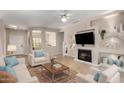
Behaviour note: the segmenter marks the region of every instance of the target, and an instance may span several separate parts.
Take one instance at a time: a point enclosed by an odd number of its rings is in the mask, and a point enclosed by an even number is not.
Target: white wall
[[[6,36],[7,34],[7,45],[12,44],[16,45],[17,47],[17,53],[29,53],[30,49],[28,44],[29,44],[28,39],[28,31],[18,30],[16,30],[8,29],[7,32]],[[62,49],[63,35],[64,35],[63,32],[54,31],[52,31],[56,33],[56,46],[54,47],[48,46],[46,43],[45,36],[45,32],[47,31],[51,31],[49,30],[43,30],[43,31],[41,30],[42,31],[41,35],[42,43],[41,48],[45,51],[52,55],[62,54]],[[33,45],[31,44],[30,44],[31,47]],[[28,30],[31,31],[31,30],[32,29]],[[37,29],[39,30],[41,29]]]
[[[66,27],[61,30],[64,32],[64,43],[66,43],[68,48],[68,54],[67,55],[74,57],[76,56],[76,51],[78,51],[74,48],[71,48],[71,45],[73,41],[75,44],[75,33],[79,31],[81,31],[85,29],[90,27],[89,24],[89,22],[83,23],[85,22],[82,22],[78,24],[74,24]]]
[[[16,52],[17,54],[26,53],[28,52],[27,41],[27,31],[21,30],[17,30],[7,29],[6,32],[7,38],[6,36],[7,40],[7,46],[10,45],[16,45],[17,51]]]
[[[45,51],[46,52],[47,52],[51,55],[63,54],[62,53],[63,48],[62,50],[62,45],[64,38],[64,33],[62,32],[56,31],[52,29],[51,30],[49,29],[35,28],[33,28],[28,31],[37,30],[41,30],[42,31],[41,36],[42,41],[40,42],[42,42],[41,47],[41,49]],[[54,47],[48,46],[46,43],[45,31],[46,33],[47,31],[50,32],[55,32],[56,34],[56,46]],[[30,44],[30,46],[31,46],[31,45]]]
[[[0,22],[0,56],[3,55],[7,54],[6,53],[6,33],[4,25],[4,23],[1,19]]]
[[[68,53],[67,55],[75,57],[77,57],[77,49],[73,48],[72,50],[70,47],[70,45],[74,37],[76,32],[86,30],[84,29],[95,27],[97,30],[96,41],[94,42],[98,42],[98,44],[100,44],[100,42],[104,42],[102,41],[101,40],[100,35],[101,34],[99,34],[101,30],[105,29],[108,32],[106,33],[111,32],[114,30],[114,26],[116,25],[117,26],[117,30],[120,31],[120,23],[123,23],[124,25],[124,14],[120,14],[120,15],[107,19],[100,18],[95,20],[92,20],[92,24],[90,24],[90,21],[77,23],[77,24],[70,25],[63,28],[62,30],[64,33],[64,42],[67,43],[68,49]],[[122,54],[123,51],[123,55],[124,53],[124,48],[123,50],[124,44],[124,42],[122,41],[119,46],[119,48],[115,49],[108,49],[104,47],[102,47],[99,45],[98,46],[98,48],[97,48],[93,51],[98,52],[103,50],[107,52],[108,51],[114,53],[118,52],[118,54]],[[115,32],[116,36],[120,37],[119,34],[116,33]],[[97,53],[93,56],[98,56],[99,54]],[[117,51],[115,50],[120,50],[121,52]],[[120,33],[120,34],[124,34],[124,33]],[[116,52],[113,52],[114,51]]]
[[[62,54],[62,47],[63,37],[63,33],[61,32],[56,32],[56,46],[55,47],[49,46],[46,44],[45,36],[45,32],[47,31],[43,31],[42,34],[42,49],[52,55]]]

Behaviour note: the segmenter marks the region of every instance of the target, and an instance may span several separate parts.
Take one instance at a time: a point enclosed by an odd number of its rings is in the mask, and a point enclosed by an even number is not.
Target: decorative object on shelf
[[[16,45],[8,45],[7,50],[9,53],[9,55],[15,54],[13,53],[16,52]]]
[[[64,43],[64,45],[65,51],[64,51],[67,55],[68,51],[67,43]]]
[[[71,49],[75,48],[76,44],[74,43],[73,42],[70,48],[73,48]]]
[[[108,48],[112,48],[113,50],[113,48],[116,49],[120,47],[121,45],[122,40],[118,37],[112,36],[114,37],[110,37],[105,40],[104,45],[104,46]]]
[[[121,23],[120,26],[120,32],[124,32],[124,24]]]
[[[67,54],[68,52],[68,48],[66,47],[65,53]]]
[[[104,40],[105,34],[106,34],[106,30],[101,30],[100,35],[102,40]]]
[[[93,22],[92,19],[89,23],[89,26],[92,27],[93,26]]]

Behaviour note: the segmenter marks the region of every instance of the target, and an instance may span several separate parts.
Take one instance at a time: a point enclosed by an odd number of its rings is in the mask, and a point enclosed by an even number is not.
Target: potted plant
[[[106,32],[106,30],[102,30],[100,34],[102,41],[104,39]]]

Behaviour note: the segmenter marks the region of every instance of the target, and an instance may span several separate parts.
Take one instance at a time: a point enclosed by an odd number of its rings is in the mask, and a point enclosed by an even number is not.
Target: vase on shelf
[[[100,34],[102,40],[104,40],[105,34],[106,34],[106,30],[102,30]]]

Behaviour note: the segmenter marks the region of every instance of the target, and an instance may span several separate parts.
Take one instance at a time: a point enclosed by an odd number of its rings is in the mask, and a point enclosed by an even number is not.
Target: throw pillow
[[[113,59],[109,57],[108,60],[108,64],[111,65],[115,64],[114,60]]]
[[[4,71],[7,72],[16,77],[16,73],[15,70],[8,66],[0,66],[0,71]]]
[[[124,56],[120,56],[120,58],[118,59],[121,63],[122,68],[124,65]]]
[[[11,56],[9,57],[5,57],[4,59],[6,66],[8,66],[12,67],[18,64],[19,64],[19,63],[15,56]]]
[[[41,51],[36,51],[34,53],[36,58],[37,57],[43,57],[44,55],[45,54]]]
[[[97,83],[100,77],[101,72],[99,71],[95,73],[93,80],[97,81]]]
[[[16,83],[17,81],[17,79],[12,75],[4,71],[0,71],[0,83]]]
[[[6,66],[5,71],[16,77],[16,73],[15,70],[8,66]]]
[[[123,63],[119,60],[114,60],[114,61],[118,67],[122,67],[123,65]]]
[[[0,71],[5,71],[5,66],[0,66]]]

